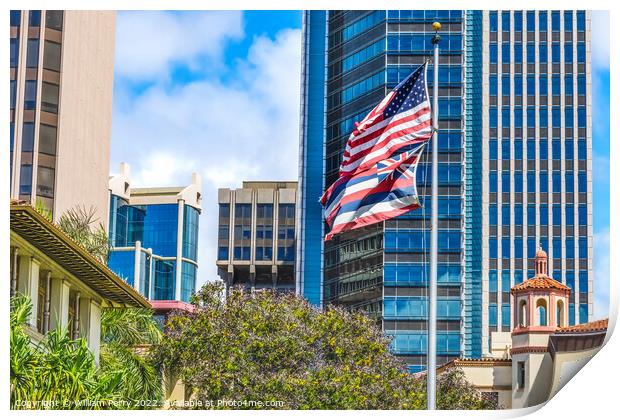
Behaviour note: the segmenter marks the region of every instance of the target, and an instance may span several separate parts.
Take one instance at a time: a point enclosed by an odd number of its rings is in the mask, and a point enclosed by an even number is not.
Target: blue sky
[[[199,284],[217,278],[215,265],[217,217],[216,190],[222,187],[240,187],[242,180],[262,179],[293,180],[297,178],[297,162],[299,107],[299,68],[301,48],[301,13],[297,11],[196,11],[188,12],[128,11],[118,12],[111,173],[115,173],[121,160],[130,163],[134,185],[182,185],[190,182],[192,171],[200,172],[203,180],[203,215],[201,219],[199,251]],[[593,16],[592,62],[593,66],[593,192],[595,272],[595,317],[607,316],[609,298],[609,19],[606,13],[596,12]]]

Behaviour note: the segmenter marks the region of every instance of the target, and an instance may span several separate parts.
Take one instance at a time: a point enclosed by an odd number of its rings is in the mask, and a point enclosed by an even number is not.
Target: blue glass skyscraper
[[[299,206],[299,238],[311,231],[322,235],[320,209],[309,206],[336,177],[346,141],[356,121],[360,121],[395,85],[431,56],[432,21],[442,22],[439,68],[438,199],[438,364],[456,357],[480,357],[488,353],[490,334],[509,330],[511,308],[505,291],[525,277],[531,264],[528,244],[539,242],[552,249],[550,236],[569,244],[554,255],[560,275],[552,275],[579,291],[571,311],[583,321],[592,313],[591,273],[591,206],[587,196],[591,193],[591,121],[586,106],[589,102],[589,63],[585,56],[589,40],[585,12],[500,12],[444,10],[400,11],[305,11],[301,123],[300,198],[307,197],[306,206]],[[324,302],[363,310],[375,318],[392,339],[392,351],[402,357],[414,372],[426,366],[428,273],[430,216],[430,153],[420,160],[417,183],[422,202],[429,205],[384,223],[341,234],[328,243],[307,235],[297,258],[313,268],[303,274],[305,287],[298,290],[311,300],[320,292]],[[529,29],[515,22],[530,13],[537,23]],[[552,183],[549,171],[557,172],[558,195],[547,194]],[[529,78],[546,82],[534,85],[531,98],[523,94]],[[534,217],[526,230],[523,221],[529,207]],[[552,205],[562,217],[551,225]],[[428,73],[430,93],[434,82],[431,64]],[[535,154],[525,159],[526,142]],[[316,253],[322,252],[320,274]],[[498,13],[507,24],[496,24]],[[567,126],[582,124],[581,131]],[[574,222],[580,214],[583,227]],[[523,175],[525,166],[532,181]],[[542,208],[547,218],[537,216]],[[498,284],[498,273],[506,280]],[[499,194],[497,184],[506,186]],[[577,288],[576,271],[581,277]],[[524,193],[529,184],[532,194]]]
[[[108,263],[109,267],[151,301],[179,301],[188,302],[196,287],[199,218],[201,210],[200,180],[195,173],[191,184],[187,187],[131,188],[129,180],[129,167],[125,164],[121,164],[121,173],[110,178],[110,209],[109,236],[112,247]]]

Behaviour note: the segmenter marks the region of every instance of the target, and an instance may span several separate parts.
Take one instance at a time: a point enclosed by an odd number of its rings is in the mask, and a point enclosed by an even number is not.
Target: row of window
[[[390,350],[396,354],[403,353],[425,353],[428,351],[427,334],[421,333],[410,333],[406,334],[400,333],[395,333],[390,345]],[[453,354],[458,357],[460,349],[460,335],[457,331],[456,333],[438,333],[436,336],[436,351],[440,354]]]
[[[381,71],[346,88],[338,95],[340,99],[339,103],[333,103],[327,106],[332,107],[350,102],[362,95],[384,84],[385,82],[385,75],[383,71]]]
[[[384,318],[398,318],[402,317],[427,319],[428,315],[428,297],[384,297]],[[459,296],[450,299],[438,298],[437,303],[437,319],[460,319],[461,304]]]
[[[489,327],[497,327],[498,317],[498,311],[497,304],[490,304],[488,309],[489,321]],[[510,326],[510,304],[502,304],[501,311],[502,309],[502,326],[506,327]],[[579,304],[579,323],[588,323],[588,304]],[[574,304],[570,303],[569,306],[569,325],[575,325],[575,321]]]
[[[438,78],[440,86],[451,85],[458,85],[462,84],[462,67],[458,65],[440,65],[438,71]],[[415,66],[389,66],[387,69],[387,80],[388,84],[393,84],[395,85],[399,83],[411,74],[417,67]],[[429,65],[427,73],[427,81],[430,87],[433,83],[434,73],[432,70],[432,65]]]
[[[551,143],[551,160],[562,160],[562,141],[555,139]],[[574,143],[572,139],[564,139],[564,160],[574,160]],[[533,138],[526,141],[526,159],[531,160],[536,160],[536,142]],[[548,141],[545,139],[539,139],[539,160],[546,161],[549,157]],[[511,141],[508,139],[503,139],[501,143],[502,148],[501,153],[501,159],[506,160],[511,160]],[[516,139],[512,141],[514,150],[514,159],[519,160],[523,160],[523,140]],[[498,140],[492,138],[489,142],[489,159],[494,160],[499,159],[498,150]],[[579,139],[577,144],[578,150],[578,160],[586,160],[586,139]]]
[[[561,270],[554,270],[552,276],[553,279],[562,282],[564,279],[566,285],[575,291],[575,272],[572,270],[566,270],[565,275],[563,280]],[[501,271],[501,292],[506,293],[510,291],[511,283],[511,277],[509,268]],[[489,271],[489,293],[498,293],[498,282],[499,278],[498,274],[498,270],[493,269]],[[579,293],[588,293],[588,272],[584,270],[579,270]],[[523,271],[519,270],[516,270],[513,277],[514,281],[512,284],[516,285],[523,282]],[[534,277],[534,270],[528,270],[527,275],[528,279]]]
[[[533,128],[536,127],[544,127],[561,128],[561,111],[560,107],[550,107],[551,113],[551,126],[549,126],[549,108],[545,106],[538,107],[538,113],[539,121],[536,125],[536,107],[526,107],[526,119],[527,127]],[[515,127],[522,128],[524,123],[524,108],[520,107],[515,107],[511,110],[510,106],[502,107],[501,118],[501,123],[502,127]],[[564,108],[564,128],[574,128],[574,108],[569,106]],[[577,109],[577,128],[586,128],[587,119],[586,106],[579,106]],[[498,128],[498,108],[492,105],[489,109],[489,128]],[[511,116],[513,117],[511,124]]]
[[[38,152],[44,154],[54,156],[56,153],[56,140],[57,128],[53,126],[45,124],[39,124],[39,145]],[[24,122],[22,128],[22,152],[34,152],[34,140],[35,124],[32,122]]]
[[[38,196],[52,198],[54,197],[54,188],[55,172],[54,168],[51,168],[39,165],[37,168],[37,182],[36,195]],[[32,179],[33,169],[31,164],[22,164],[20,168],[20,194],[28,195],[32,194]]]
[[[549,47],[551,54],[551,63],[558,64],[561,62],[561,51],[564,50],[564,63],[573,64],[573,42],[568,42],[564,43],[563,48],[559,42],[552,42],[550,45],[541,41],[538,45],[538,61],[543,64],[548,63]],[[524,48],[522,43],[501,42],[501,64],[509,64],[512,58],[515,63],[519,64],[523,63],[523,56]],[[536,44],[532,42],[527,42],[525,49],[526,62],[532,64],[536,62]],[[498,43],[493,42],[489,44],[489,62],[492,64],[498,64],[498,53],[500,48]],[[578,42],[576,49],[576,58],[578,63],[585,63],[586,59],[586,46],[585,42]],[[511,54],[511,48],[514,48],[514,54]],[[389,48],[389,38],[388,40],[388,50]]]
[[[252,237],[252,229],[250,225],[235,225],[233,239],[238,240],[250,240]],[[267,240],[273,239],[273,225],[258,224],[256,227],[256,239]],[[279,226],[278,231],[278,239],[283,240],[294,239],[295,231],[294,226],[283,225],[285,226]],[[220,225],[218,233],[218,239],[229,239],[229,225]]]
[[[282,246],[277,247],[277,261],[295,261],[295,245],[286,247]],[[247,246],[235,246],[233,249],[233,256],[234,260],[243,261],[249,261],[251,258],[251,247]],[[255,256],[257,261],[272,261],[272,247],[257,247]],[[229,260],[229,248],[225,246],[220,246],[218,249],[218,260]]]
[[[61,63],[61,44],[46,40],[44,41],[43,62],[43,68],[49,70],[59,72]],[[26,68],[37,68],[39,64],[39,46],[40,40],[37,38],[30,38],[27,40],[26,61]],[[10,38],[10,64],[11,68],[17,67],[19,56],[19,39],[15,38]]]
[[[524,11],[513,11],[513,31],[522,33],[524,20],[523,17]],[[535,11],[528,11],[526,14],[526,31],[531,32],[536,31],[535,15]],[[560,11],[551,11],[551,29],[554,33],[560,31]],[[489,11],[489,27],[491,32],[498,32],[498,11]],[[539,11],[539,25],[538,30],[545,33],[548,29],[548,13],[545,11]],[[511,31],[510,18],[510,11],[503,11],[501,14],[502,32]],[[573,31],[573,11],[564,11],[564,31]],[[581,32],[585,31],[586,24],[584,11],[577,11],[577,31]]]
[[[511,226],[511,217],[515,225],[519,226],[523,226],[523,206],[520,204],[514,206],[514,210],[511,209],[509,204],[503,204],[501,212],[501,221],[503,226]],[[551,206],[552,214],[552,224],[556,226],[561,226],[562,207],[559,204]],[[539,220],[541,225],[549,225],[549,206],[542,203],[539,207]],[[533,203],[527,206],[527,223],[530,227],[536,225],[536,207]],[[566,225],[570,226],[574,225],[574,207],[571,203],[565,206],[564,216],[565,214]],[[578,224],[581,226],[587,226],[587,209],[585,204],[578,206]],[[496,204],[491,204],[489,207],[489,225],[498,225],[498,208]]]
[[[587,238],[581,237],[577,240],[578,248],[578,255],[575,254],[575,239],[572,237],[566,237],[564,243],[562,244],[558,238],[553,239],[553,258],[561,259],[562,246],[564,244],[565,253],[564,257],[568,259],[573,259],[577,257],[585,260],[588,256]],[[523,252],[524,248],[523,237],[514,238],[514,255],[511,256],[511,241],[509,237],[501,237],[501,244],[502,248],[501,253],[501,258],[505,259],[516,258],[523,258]],[[548,239],[544,237],[537,243],[536,238],[528,237],[526,242],[527,248],[527,258],[534,258],[539,245],[543,245],[544,249],[548,249]],[[489,258],[499,258],[498,249],[498,238],[490,236],[488,240],[489,254]]]
[[[240,203],[235,205],[235,219],[251,219],[252,213],[252,204],[246,203]],[[295,219],[295,204],[279,204],[278,211],[278,216],[280,220],[291,219]],[[273,204],[256,204],[256,215],[258,219],[273,219]],[[230,204],[226,203],[221,203],[219,206],[219,217],[227,219],[230,217]]]
[[[384,52],[386,47],[386,43],[385,38],[383,38],[357,52],[345,57],[342,63],[342,72],[346,72],[361,65],[363,63],[380,54]]]
[[[453,185],[461,185],[461,165],[451,164],[438,164],[437,170],[438,172],[438,185],[444,186]],[[420,164],[417,169],[416,176],[418,186],[425,185],[430,185],[432,182],[432,168],[430,165]]]
[[[63,11],[58,10],[46,11],[46,27],[51,29],[62,30],[63,22]],[[29,12],[29,21],[28,23],[30,27],[41,27],[41,11],[34,10]],[[17,10],[10,10],[10,26],[20,27],[21,22],[21,11]]]
[[[402,286],[409,285],[418,285],[427,284],[430,275],[428,265],[424,264],[408,264],[402,263],[398,264],[384,264],[384,285],[398,285]],[[438,284],[460,284],[460,265],[455,265],[437,264],[437,278]]]
[[[342,33],[343,40],[347,41],[353,38],[362,33],[368,29],[374,26],[385,19],[385,11],[381,10],[377,10],[369,14],[347,26],[343,28]]]
[[[432,39],[434,34],[429,32],[427,33],[389,33],[387,40],[387,52],[417,52],[422,53],[433,49]],[[463,41],[461,33],[453,33],[451,34],[443,34],[441,37],[441,48],[444,53],[449,52],[457,52],[462,50],[462,43]]]
[[[539,180],[538,191],[542,193],[561,193],[561,172],[557,171],[553,171],[552,176],[552,183],[551,190],[549,190],[549,179],[547,171],[538,171]],[[514,192],[520,193],[524,192],[523,173],[520,171],[515,171],[512,175],[510,171],[504,171],[500,173],[502,183],[501,192],[505,193],[510,192],[511,184],[511,175],[513,178]],[[582,193],[587,193],[587,175],[585,171],[579,171],[577,175],[577,192]],[[574,183],[574,174],[571,170],[564,173],[565,188],[565,192],[570,193],[576,193]],[[498,186],[498,171],[489,171],[489,192],[496,193],[500,192]],[[527,171],[527,192],[532,193],[536,192],[536,171]]]
[[[427,251],[430,247],[430,231],[394,231],[386,230],[385,235],[384,244],[386,252],[395,251],[402,249],[409,251]],[[438,231],[438,250],[443,252],[460,251],[461,247],[461,240],[460,231]],[[459,213],[460,211],[460,202],[459,204]]]
[[[520,75],[502,75],[500,79],[497,75],[491,74],[489,77],[489,94],[496,97],[499,93],[498,88],[498,80],[502,82],[501,93],[504,96],[511,96],[511,78],[513,81],[514,96],[523,96],[523,82],[526,81],[526,94],[530,96],[536,95],[536,82],[538,79],[539,88],[538,95],[549,95],[549,78],[551,80],[551,95],[561,95],[561,75],[557,74],[553,74],[550,78],[546,74],[537,76],[529,75],[525,78]],[[564,94],[569,96],[574,94],[573,83],[575,77],[571,74],[564,75]],[[584,73],[577,76],[577,92],[579,96],[586,95],[586,77]]]
[[[388,19],[413,20],[426,20],[441,19],[442,22],[456,20],[460,20],[462,17],[462,10],[388,10]]]

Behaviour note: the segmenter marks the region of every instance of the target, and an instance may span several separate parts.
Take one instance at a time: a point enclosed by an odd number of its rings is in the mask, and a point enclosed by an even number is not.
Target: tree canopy
[[[232,289],[225,298],[222,284],[208,283],[194,297],[195,311],[174,313],[167,321],[162,342],[153,349],[156,362],[176,372],[190,390],[193,399],[202,403],[198,408],[231,408],[213,403],[219,401],[239,401],[282,402],[275,408],[294,409],[422,409],[426,407],[426,384],[424,378],[409,374],[403,364],[389,352],[389,342],[374,321],[362,314],[335,307],[318,310],[301,297],[269,291],[248,292],[241,289]],[[438,408],[494,408],[493,403],[468,386],[459,372],[453,371],[439,376]]]

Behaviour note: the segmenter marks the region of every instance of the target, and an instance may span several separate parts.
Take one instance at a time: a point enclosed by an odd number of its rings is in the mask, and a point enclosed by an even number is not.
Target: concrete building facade
[[[297,195],[297,182],[278,182],[244,181],[241,189],[218,189],[219,217],[217,265],[219,275],[228,288],[239,285],[249,288],[267,288],[282,291],[295,291],[295,251],[296,247],[295,210]]]
[[[188,302],[196,287],[199,225],[199,217],[201,213],[201,179],[197,173],[193,173],[191,185],[183,187],[155,187],[137,188],[131,186],[129,165],[121,162],[119,173],[110,177],[109,184],[110,205],[109,236],[112,246],[108,266],[143,295],[153,302],[158,301]]]
[[[55,221],[67,210],[77,205],[96,208],[97,216],[103,225],[107,225],[108,198],[107,187],[109,164],[114,64],[115,30],[115,11],[48,11],[32,10],[28,11],[11,11],[10,26],[10,155],[11,174],[10,183],[11,198],[35,203],[39,202],[51,211]]]

